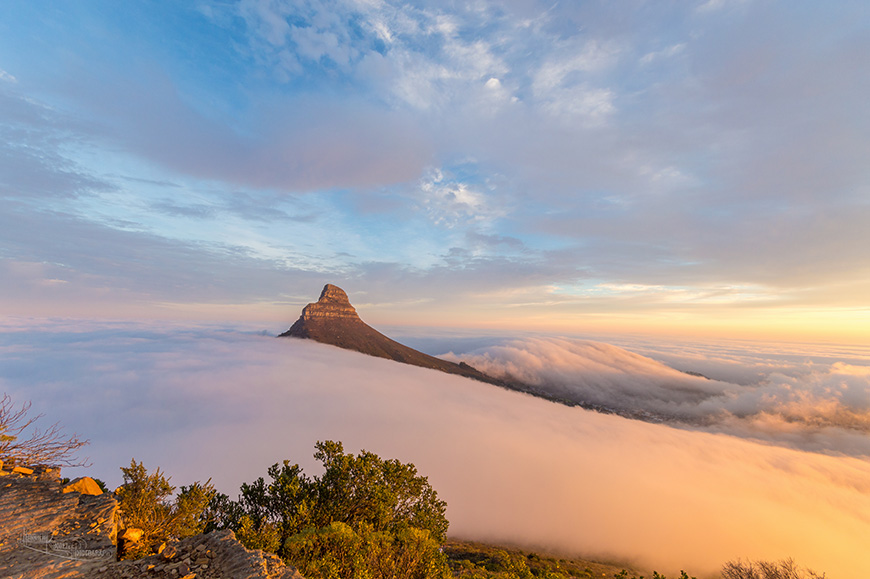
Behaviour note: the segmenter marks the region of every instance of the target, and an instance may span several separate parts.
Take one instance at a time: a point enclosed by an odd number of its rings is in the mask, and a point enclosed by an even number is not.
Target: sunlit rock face
[[[316,303],[310,303],[303,310],[301,317],[293,327],[296,327],[302,322],[321,319],[333,319],[356,320],[361,322],[355,309],[350,303],[346,292],[340,288],[331,284],[326,284],[323,289],[319,299]],[[293,333],[293,328],[288,331]]]
[[[345,291],[334,285],[325,285],[317,302],[308,304],[297,321],[281,337],[292,337],[310,339],[334,346],[404,363],[438,370],[492,383],[500,383],[466,364],[458,364],[427,355],[397,342],[380,333],[362,321],[351,304]]]

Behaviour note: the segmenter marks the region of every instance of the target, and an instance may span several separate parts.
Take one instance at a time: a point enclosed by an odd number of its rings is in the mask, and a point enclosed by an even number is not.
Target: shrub
[[[451,577],[444,554],[440,551],[439,544],[431,538],[428,531],[412,527],[406,527],[394,533],[374,530],[370,525],[360,525],[356,530],[341,522],[333,522],[319,529],[309,528],[291,537],[287,542],[286,548],[288,558],[307,579],[354,579],[358,577],[368,577],[380,579],[446,579]]]
[[[205,517],[206,509],[215,492],[209,480],[204,483],[196,482],[189,486],[182,486],[181,491],[173,501],[170,498],[175,489],[159,468],[151,475],[142,463],[138,463],[133,459],[129,468],[121,467],[125,483],[116,491],[126,526],[141,529],[143,533],[142,537],[135,547],[122,554],[126,558],[136,558],[149,554],[154,547],[171,538],[181,538],[197,534],[203,530],[207,522]]]
[[[803,569],[797,566],[792,558],[779,561],[730,561],[725,564],[721,572],[723,579],[824,579],[825,573],[819,574],[809,569]]]
[[[302,570],[303,576],[315,578],[370,577],[374,579],[387,579],[395,577],[432,578],[449,576],[446,560],[439,548],[449,524],[445,516],[446,504],[439,499],[425,477],[418,475],[415,466],[395,460],[384,460],[372,453],[364,451],[357,455],[345,453],[340,442],[317,442],[315,456],[325,468],[321,476],[307,477],[299,466],[288,461],[272,465],[268,470],[269,482],[262,477],[251,483],[242,485],[239,501],[235,505],[221,499],[213,502],[215,521],[224,521],[246,547],[272,551]]]

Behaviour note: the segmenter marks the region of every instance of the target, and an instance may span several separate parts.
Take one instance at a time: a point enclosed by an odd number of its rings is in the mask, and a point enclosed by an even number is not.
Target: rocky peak
[[[382,334],[362,321],[343,290],[328,283],[322,290],[319,300],[306,306],[298,320],[288,330],[279,336],[309,339],[342,348],[403,363],[442,371],[496,384],[501,382],[480,372],[466,364],[457,364],[425,354],[395,341]]]
[[[349,319],[360,320],[355,308],[350,303],[346,292],[337,286],[330,284],[326,284],[321,293],[319,300],[315,303],[309,303],[303,310],[300,320],[337,319]]]
[[[317,303],[334,302],[350,306],[348,296],[344,290],[332,284],[326,284],[323,289]]]

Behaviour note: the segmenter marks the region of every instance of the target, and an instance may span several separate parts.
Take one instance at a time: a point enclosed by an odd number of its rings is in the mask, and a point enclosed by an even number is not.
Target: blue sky
[[[867,341],[870,316],[870,121],[865,97],[870,91],[870,9],[864,3],[721,0],[674,2],[385,2],[374,0],[323,2],[262,0],[237,2],[7,2],[0,25],[0,268],[5,314],[36,315],[288,320],[328,282],[344,287],[369,322],[575,330],[630,329],[760,333]]]

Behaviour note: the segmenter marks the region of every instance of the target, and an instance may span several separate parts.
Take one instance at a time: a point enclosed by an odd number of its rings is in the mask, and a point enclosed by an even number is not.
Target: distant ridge
[[[428,355],[390,339],[362,321],[354,308],[350,303],[345,291],[333,284],[325,284],[317,303],[308,303],[297,321],[278,337],[292,337],[308,339],[350,350],[411,365],[438,370],[498,385],[504,385],[501,381],[491,377],[464,363],[457,364]]]

